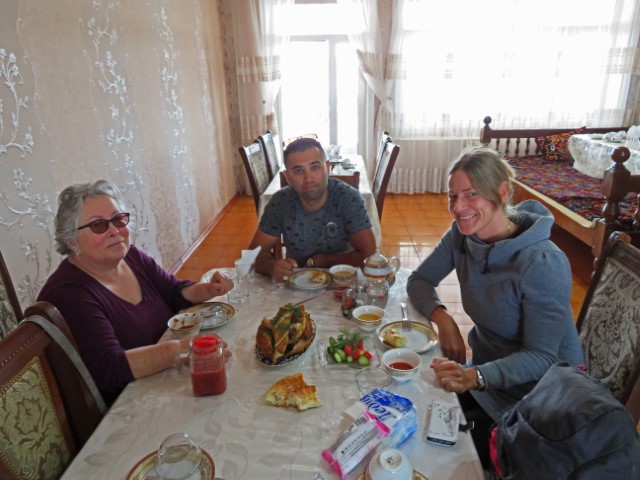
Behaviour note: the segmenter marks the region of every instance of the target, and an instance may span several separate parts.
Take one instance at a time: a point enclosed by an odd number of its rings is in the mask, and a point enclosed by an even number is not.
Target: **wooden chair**
[[[53,480],[59,478],[77,453],[82,443],[75,438],[76,429],[73,420],[78,414],[70,411],[70,406],[65,403],[70,392],[64,390],[72,385],[76,395],[81,396],[81,387],[73,383],[54,354],[57,345],[39,325],[29,322],[22,322],[0,342],[0,439],[0,476],[3,480],[32,479]],[[60,381],[68,376],[67,387]]]
[[[382,218],[383,206],[389,181],[401,147],[388,140],[385,144],[374,179],[372,189],[376,204],[380,221]]]
[[[258,138],[266,157],[269,176],[270,180],[277,174],[282,163],[282,148],[279,144],[278,137],[277,135],[273,135],[271,131],[268,131],[264,134],[259,136]]]
[[[374,179],[377,174],[378,167],[379,167],[383,152],[385,147],[388,142],[392,142],[392,139],[388,131],[383,131],[380,137],[379,143],[377,149],[373,167],[374,167]]]
[[[72,422],[74,438],[79,446],[84,445],[102,419],[102,415],[94,397],[81,376],[66,353],[56,344],[51,347],[48,353],[53,365],[60,384],[64,402]],[[79,355],[79,351],[74,337],[65,319],[55,306],[45,301],[38,301],[25,309],[25,317],[40,316],[54,325],[65,335]]]
[[[247,174],[254,199],[256,210],[259,214],[259,206],[260,196],[268,186],[270,182],[269,174],[267,168],[267,161],[263,150],[259,142],[257,141],[247,146],[241,146],[239,149]]]
[[[612,393],[630,412],[636,424],[640,419],[640,249],[630,245],[630,237],[624,233],[614,232],[609,238],[598,261],[577,322],[577,326],[585,354],[588,373],[608,386]]]
[[[15,328],[22,317],[22,310],[12,281],[5,263],[1,251],[0,253],[0,338],[5,337],[11,330]]]

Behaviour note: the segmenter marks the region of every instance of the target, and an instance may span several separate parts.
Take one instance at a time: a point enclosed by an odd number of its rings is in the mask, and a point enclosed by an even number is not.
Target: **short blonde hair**
[[[513,181],[516,177],[514,169],[493,149],[482,146],[480,147],[473,147],[463,150],[457,159],[453,161],[448,170],[448,176],[459,170],[463,171],[468,177],[472,185],[479,195],[492,203],[497,207],[501,208],[504,214],[508,217],[515,214],[512,204]],[[503,201],[499,190],[502,182],[507,182],[509,193],[507,200]]]

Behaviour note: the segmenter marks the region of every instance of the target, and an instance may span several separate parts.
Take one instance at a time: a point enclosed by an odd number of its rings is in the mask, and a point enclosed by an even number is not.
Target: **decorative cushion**
[[[536,142],[540,149],[543,159],[550,161],[570,160],[571,158],[567,147],[569,136],[583,132],[586,127],[581,127],[581,128],[573,130],[569,132],[546,136],[540,136],[536,138]]]
[[[614,397],[620,399],[626,388],[630,376],[637,364],[640,353],[640,326],[638,322],[640,315],[640,282],[636,273],[615,259],[609,258],[606,263],[582,324],[580,334],[589,373],[595,378],[607,384]]]
[[[71,460],[70,450],[65,441],[42,366],[36,357],[7,384],[0,391],[0,460],[12,473],[16,478],[25,479],[37,478],[43,480],[57,480]]]

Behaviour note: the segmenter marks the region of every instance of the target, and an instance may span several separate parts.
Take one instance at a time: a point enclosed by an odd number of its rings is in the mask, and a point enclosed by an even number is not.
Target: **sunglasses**
[[[130,213],[120,213],[113,216],[110,220],[102,219],[95,220],[85,225],[78,227],[78,231],[85,228],[90,228],[92,232],[98,234],[102,234],[106,232],[109,227],[109,223],[113,223],[114,227],[121,228],[127,226],[129,222]]]

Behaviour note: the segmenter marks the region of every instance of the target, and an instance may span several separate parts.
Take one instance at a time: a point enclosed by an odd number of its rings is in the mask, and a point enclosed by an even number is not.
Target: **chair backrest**
[[[59,383],[62,397],[70,419],[75,442],[80,447],[86,442],[102,419],[102,415],[94,397],[79,372],[63,349],[56,344],[48,348],[47,354]],[[57,308],[48,302],[44,301],[39,301],[25,309],[25,317],[40,316],[51,323],[61,331],[79,354],[79,350],[67,322]]]
[[[385,143],[385,144],[376,173],[374,178],[372,191],[375,199],[379,217],[381,220],[382,216],[383,206],[389,181],[401,147],[390,141]]]
[[[0,342],[0,431],[0,478],[8,480],[36,478],[46,480],[59,478],[79,450],[74,440],[67,410],[64,405],[58,380],[52,368],[47,352],[55,343],[38,325],[31,323],[22,323]]]
[[[377,171],[379,167],[381,158],[385,147],[387,143],[393,141],[388,131],[383,131],[380,137],[374,161],[374,178],[376,177]]]
[[[15,328],[22,317],[22,312],[20,303],[1,252],[0,253],[0,338],[5,337],[11,330]]]
[[[273,135],[271,131],[268,131],[264,134],[259,136],[258,138],[266,157],[269,176],[271,180],[278,172],[282,163],[282,148],[279,142],[277,135]]]
[[[260,196],[268,186],[270,182],[269,174],[267,168],[267,163],[265,155],[259,142],[257,141],[247,146],[241,146],[239,149],[248,177],[257,212],[259,212],[259,204]]]
[[[577,325],[587,364],[587,371],[595,378],[606,384],[612,393],[630,412],[637,424],[640,417],[640,249],[629,244],[630,236],[620,232],[614,232],[610,237],[599,259],[577,321]]]

